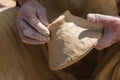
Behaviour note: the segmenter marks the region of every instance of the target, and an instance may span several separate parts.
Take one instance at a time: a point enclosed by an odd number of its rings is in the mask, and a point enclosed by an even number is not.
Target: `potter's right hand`
[[[19,33],[19,34],[21,38],[24,43],[32,44],[36,45],[37,44],[43,44],[49,41],[50,40],[49,35],[50,33],[46,26],[48,25],[48,21],[47,19],[46,12],[45,8],[41,5],[40,4],[37,0],[31,0],[27,2],[26,2],[20,9],[18,12],[16,23]]]

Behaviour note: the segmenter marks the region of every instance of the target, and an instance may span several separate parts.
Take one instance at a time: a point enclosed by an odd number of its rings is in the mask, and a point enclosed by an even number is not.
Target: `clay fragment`
[[[102,26],[98,25],[96,25],[86,20],[79,17],[73,15],[68,11],[66,11],[66,12],[53,22],[49,25],[49,29],[51,33],[51,39],[49,43],[48,44],[48,49],[49,55],[48,53],[49,61],[49,65],[50,69],[55,70],[60,70],[69,66],[80,60],[84,57],[95,47],[98,42],[98,41],[101,37],[102,33]]]

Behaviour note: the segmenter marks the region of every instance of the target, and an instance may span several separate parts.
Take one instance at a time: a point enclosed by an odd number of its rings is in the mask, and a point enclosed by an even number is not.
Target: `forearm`
[[[31,0],[17,0],[20,6],[22,6],[23,4],[26,3],[27,1],[31,1]],[[35,0],[33,0],[34,2]],[[37,1],[37,0],[36,1]]]

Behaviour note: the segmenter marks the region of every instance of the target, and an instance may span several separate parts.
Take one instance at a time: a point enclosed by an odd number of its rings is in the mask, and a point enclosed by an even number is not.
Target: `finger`
[[[107,27],[112,29],[113,30],[117,28],[114,28],[120,26],[120,18],[106,15],[96,14],[88,14],[87,17],[88,20],[93,22],[94,23],[106,26]]]
[[[22,14],[23,19],[27,21],[33,28],[37,30],[37,31],[45,36],[49,36],[50,32],[49,31],[46,27],[46,26],[43,25],[39,20],[40,19],[36,19],[38,18],[31,12],[32,13],[25,12],[27,13]]]
[[[37,13],[37,15],[40,21],[46,26],[48,26],[49,22],[48,24],[47,14],[46,16],[46,10],[43,8],[41,8],[37,10],[38,15]]]
[[[48,37],[46,37],[40,34],[39,34],[32,30],[24,30],[23,33],[25,36],[35,39],[41,41],[47,42],[51,39]]]
[[[19,34],[22,40],[22,42],[25,42],[23,43],[34,45],[45,44],[47,42],[43,42],[38,40],[32,39],[28,37],[24,36],[24,33],[23,35],[22,31],[19,30]]]
[[[20,30],[22,30],[24,35],[30,38],[31,38],[41,41],[47,42],[51,39],[50,38],[42,35],[30,27],[31,26],[26,23],[26,22],[19,18],[19,20],[17,20],[17,25],[19,26]]]
[[[24,20],[20,17],[22,16],[18,13],[16,20],[16,25],[19,31],[20,30],[24,30],[23,24],[24,25],[21,21],[21,20]]]
[[[95,48],[99,50],[101,50],[114,44],[116,40],[113,39],[116,39],[115,31],[113,31],[109,29],[106,29],[105,27],[104,33],[101,39],[98,43],[96,47]]]

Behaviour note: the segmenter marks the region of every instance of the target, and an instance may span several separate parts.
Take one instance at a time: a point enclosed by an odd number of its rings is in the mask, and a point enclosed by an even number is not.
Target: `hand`
[[[19,34],[21,38],[24,43],[33,44],[43,44],[49,41],[50,40],[49,35],[50,33],[46,26],[48,25],[48,21],[47,19],[46,12],[45,8],[41,5],[40,4],[38,1],[34,0],[29,0],[31,1],[28,1],[22,6],[18,12],[16,23],[19,33]]]
[[[92,22],[98,24],[105,26],[104,29],[103,35],[101,39],[98,43],[96,47],[96,49],[100,50],[110,46],[120,41],[120,18],[106,15],[96,14],[88,14],[87,19]]]

